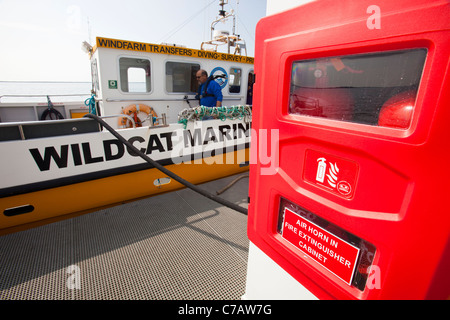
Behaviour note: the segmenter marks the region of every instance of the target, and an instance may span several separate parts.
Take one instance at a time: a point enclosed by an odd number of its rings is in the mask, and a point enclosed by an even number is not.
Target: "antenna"
[[[224,5],[227,4],[228,4],[228,0],[219,0],[219,6],[221,6],[221,10],[219,10],[219,15],[223,17],[225,17],[226,13],[226,11],[224,9]]]
[[[232,9],[229,14],[224,10],[224,6],[228,4],[228,0],[219,0],[219,5],[221,8],[219,11],[219,17],[215,18],[217,19],[211,23],[211,37],[209,41],[203,41],[201,45],[201,50],[214,50],[216,53],[219,45],[227,45],[227,51],[230,55],[231,51],[231,47],[234,47],[235,49],[233,54],[242,54],[242,50],[245,50],[245,55],[247,55],[245,42],[236,32],[236,13]],[[232,34],[230,35],[229,31],[219,30],[215,30],[215,26],[220,22],[225,22],[230,16],[233,20],[232,29]],[[204,46],[212,46],[208,49]]]
[[[90,22],[89,19],[89,15],[87,18],[88,37],[89,43],[92,43],[91,30]]]

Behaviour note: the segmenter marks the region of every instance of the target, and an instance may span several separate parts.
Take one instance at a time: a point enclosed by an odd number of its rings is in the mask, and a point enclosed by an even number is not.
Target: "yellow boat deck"
[[[0,300],[98,300],[138,299],[153,300],[229,300],[240,299],[244,296],[248,253],[247,216],[219,204],[200,195],[189,189],[176,191],[132,202],[27,230],[0,236]],[[247,208],[248,178],[244,178],[219,196]],[[202,188],[214,192],[220,190],[242,174],[203,184]]]

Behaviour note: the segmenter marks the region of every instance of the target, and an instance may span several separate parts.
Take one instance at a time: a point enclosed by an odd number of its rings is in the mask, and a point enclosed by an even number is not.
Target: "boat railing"
[[[187,96],[186,96],[182,98],[153,98],[137,99],[139,98],[134,99],[126,98],[127,99],[117,98],[106,98],[105,101],[108,102],[161,102],[165,101],[169,102],[178,101],[176,102],[189,100],[190,101],[196,100],[195,98],[191,98]],[[223,97],[223,101],[233,101],[240,100],[245,97],[241,95],[236,95],[231,96],[225,96]],[[95,101],[102,101],[102,99],[99,99]]]
[[[79,93],[75,94],[56,94],[52,95],[46,94],[34,94],[30,95],[18,94],[12,94],[0,95],[0,103],[2,103],[2,98],[38,98],[57,97],[80,97],[89,96],[92,94],[88,93]]]

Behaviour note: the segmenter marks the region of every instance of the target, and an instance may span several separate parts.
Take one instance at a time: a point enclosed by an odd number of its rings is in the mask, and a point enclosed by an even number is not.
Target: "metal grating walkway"
[[[177,191],[117,206],[70,219],[0,237],[0,300],[23,299],[82,300],[86,299],[93,300],[140,299],[153,300],[240,299],[245,291],[248,245],[246,229],[247,216],[222,206],[188,189]],[[248,178],[239,180],[232,188],[223,193],[222,197],[247,208]],[[222,188],[238,176],[238,175],[203,184],[202,187],[213,192]]]

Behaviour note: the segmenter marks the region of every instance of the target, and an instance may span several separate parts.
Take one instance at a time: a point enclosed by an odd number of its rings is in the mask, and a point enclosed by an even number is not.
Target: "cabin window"
[[[412,50],[392,51],[388,52],[346,56],[341,56],[311,60],[295,61],[292,65],[290,90],[289,113],[378,126],[382,126],[400,129],[406,129],[410,127],[417,92],[422,74],[427,51],[423,49],[414,49]]]
[[[229,93],[240,93],[241,89],[241,81],[242,69],[238,68],[230,68],[229,77]]]
[[[252,105],[253,103],[253,86],[255,82],[256,78],[255,77],[254,70],[250,71],[248,75],[247,92],[246,104],[248,105]]]
[[[146,59],[138,58],[129,58],[123,57],[119,59],[120,75],[120,87],[122,92],[139,93],[146,93],[151,91],[151,70],[150,61]]]
[[[198,88],[198,83],[196,78],[196,74],[199,69],[200,71],[200,65],[198,64],[182,62],[166,62],[166,88],[167,92],[172,93],[193,93],[197,92]]]

